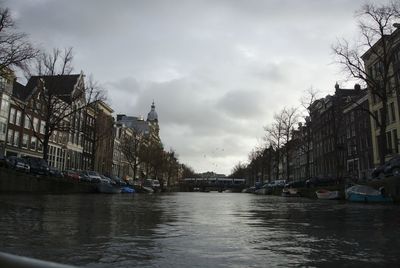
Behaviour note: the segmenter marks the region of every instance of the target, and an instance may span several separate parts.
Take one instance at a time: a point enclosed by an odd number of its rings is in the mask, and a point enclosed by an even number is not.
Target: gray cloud
[[[210,170],[227,173],[236,162],[246,160],[249,152],[263,135],[263,126],[270,122],[274,112],[285,106],[298,105],[302,92],[311,86],[321,89],[326,93],[332,91],[334,83],[344,79],[337,66],[330,64],[333,60],[330,48],[338,37],[353,37],[355,28],[354,12],[364,1],[337,0],[331,1],[308,0],[304,1],[275,0],[221,1],[179,1],[133,1],[79,0],[61,1],[39,0],[6,0],[5,4],[12,9],[20,29],[30,34],[32,41],[46,48],[74,46],[76,70],[91,73],[108,91],[109,99],[116,113],[125,113],[135,115],[146,115],[154,98],[160,119],[161,137],[166,148],[173,147],[180,156],[181,161],[189,164],[199,171]]]

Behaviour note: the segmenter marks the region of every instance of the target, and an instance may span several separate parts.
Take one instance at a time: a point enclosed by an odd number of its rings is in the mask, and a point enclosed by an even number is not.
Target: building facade
[[[311,128],[313,149],[313,157],[314,175],[320,177],[330,177],[335,178],[343,177],[346,173],[345,165],[346,153],[345,136],[343,135],[344,127],[345,126],[343,113],[344,107],[347,103],[349,97],[355,96],[360,93],[361,89],[357,84],[354,89],[341,89],[337,83],[335,86],[335,94],[317,100],[310,106],[310,119],[312,122]]]
[[[348,176],[352,178],[365,180],[371,177],[372,170],[374,166],[373,163],[373,151],[371,133],[371,124],[370,115],[368,111],[369,107],[368,95],[366,90],[362,90],[359,95],[354,97],[351,102],[347,104],[343,111],[345,131],[343,134],[346,141],[346,168]]]

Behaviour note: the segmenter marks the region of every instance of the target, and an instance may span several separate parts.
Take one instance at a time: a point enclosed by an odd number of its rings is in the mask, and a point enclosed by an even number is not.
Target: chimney
[[[117,114],[117,121],[120,121],[124,116],[125,118],[125,114]]]

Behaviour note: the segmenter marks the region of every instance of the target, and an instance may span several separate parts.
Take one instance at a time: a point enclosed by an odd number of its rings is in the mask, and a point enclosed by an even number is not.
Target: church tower
[[[156,111],[155,110],[155,104],[153,100],[151,107],[151,109],[147,116],[147,121],[151,129],[151,130],[155,136],[156,139],[159,140],[159,130],[158,119],[158,115]]]

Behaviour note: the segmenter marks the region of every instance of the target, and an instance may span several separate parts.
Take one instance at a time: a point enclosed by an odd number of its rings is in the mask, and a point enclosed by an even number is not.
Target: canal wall
[[[47,176],[43,176],[28,174],[10,169],[0,167],[0,192],[17,193],[44,193],[57,194],[80,193],[91,193],[96,191],[96,186],[89,183],[81,182],[75,182],[65,178],[59,178]]]

